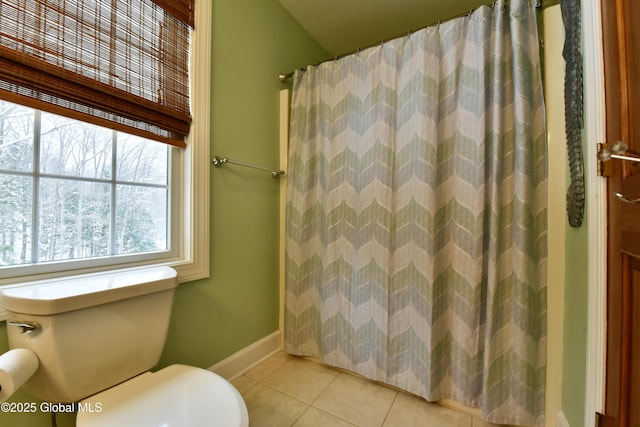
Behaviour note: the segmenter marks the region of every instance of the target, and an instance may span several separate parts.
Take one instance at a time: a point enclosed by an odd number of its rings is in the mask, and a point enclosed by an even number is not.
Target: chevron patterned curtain
[[[468,15],[339,59],[310,67],[294,76],[291,116],[286,239],[285,350],[291,354],[315,356],[325,362],[398,387],[433,401],[449,399],[481,409],[486,422],[534,426],[543,424],[546,345],[546,145],[543,98],[534,0],[513,0],[483,7]]]

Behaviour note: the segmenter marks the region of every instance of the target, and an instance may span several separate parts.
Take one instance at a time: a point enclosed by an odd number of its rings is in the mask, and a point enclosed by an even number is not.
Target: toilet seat
[[[76,424],[79,427],[197,427],[202,426],[215,427],[248,427],[248,415],[246,407],[239,393],[230,383],[211,371],[190,366],[180,365],[171,365],[154,373],[148,372],[85,399],[79,403]]]

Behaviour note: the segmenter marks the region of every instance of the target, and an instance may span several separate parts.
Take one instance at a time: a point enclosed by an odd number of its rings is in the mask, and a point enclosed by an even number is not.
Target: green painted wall
[[[568,226],[565,236],[565,303],[564,326],[562,403],[564,412],[571,427],[579,427],[585,425],[584,415],[585,409],[587,338],[588,284],[588,236],[587,225],[588,219],[586,211],[589,200],[587,199],[585,205],[585,215],[582,226],[578,228],[572,228]],[[590,172],[585,166],[585,176],[590,176]]]
[[[168,338],[159,366],[182,363],[206,368],[278,329],[278,243],[279,239],[278,182],[266,173],[230,166],[211,170],[211,251],[210,278],[180,285],[176,294]],[[317,44],[275,0],[213,0],[211,125],[212,129],[211,154],[261,164],[278,166],[279,91],[284,87],[276,75],[328,58],[328,53]],[[0,412],[0,425],[18,427],[45,427],[51,425],[49,414],[9,414]],[[0,321],[0,353],[8,349],[5,323]],[[33,398],[21,392],[12,397],[12,401],[34,402]],[[73,417],[60,416],[58,426],[73,426]]]
[[[278,329],[278,281],[279,197],[278,182],[267,173],[231,165],[211,169],[211,249],[210,278],[181,285],[177,290],[167,343],[160,365],[179,363],[208,367]],[[277,75],[323,59],[328,56],[275,0],[213,0],[211,125],[212,129],[211,154],[272,167],[279,165],[279,91],[284,88]]]

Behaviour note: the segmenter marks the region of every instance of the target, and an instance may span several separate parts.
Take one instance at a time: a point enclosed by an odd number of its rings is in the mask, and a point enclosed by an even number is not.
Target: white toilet
[[[79,402],[76,425],[80,427],[116,426],[123,427],[248,427],[247,409],[239,393],[230,383],[208,370],[182,365],[172,365],[153,373],[147,371],[157,365],[165,341],[177,279],[175,270],[168,267],[157,267],[107,274],[83,275],[56,281],[49,281],[0,292],[0,305],[8,311],[7,328],[10,348],[27,348],[37,354],[40,364],[37,371],[22,387],[30,394],[47,402]]]

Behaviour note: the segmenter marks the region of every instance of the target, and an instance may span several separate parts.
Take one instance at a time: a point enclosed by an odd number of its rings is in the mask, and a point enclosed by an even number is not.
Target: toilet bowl
[[[249,423],[246,406],[237,390],[223,378],[208,370],[184,365],[172,365],[154,372],[149,371],[157,365],[165,342],[177,279],[175,271],[167,266],[79,276],[38,282],[0,292],[0,305],[7,310],[7,333],[10,348],[26,348],[36,354],[40,363],[35,373],[23,386],[26,392],[46,402],[77,402],[77,425],[81,427],[114,426],[123,427],[247,427]]]
[[[172,365],[154,373],[147,372],[116,386],[83,400],[77,405],[78,409],[76,423],[77,427],[183,427],[248,427],[248,416],[246,407],[240,395],[232,385],[214,373],[207,370],[181,365]]]

